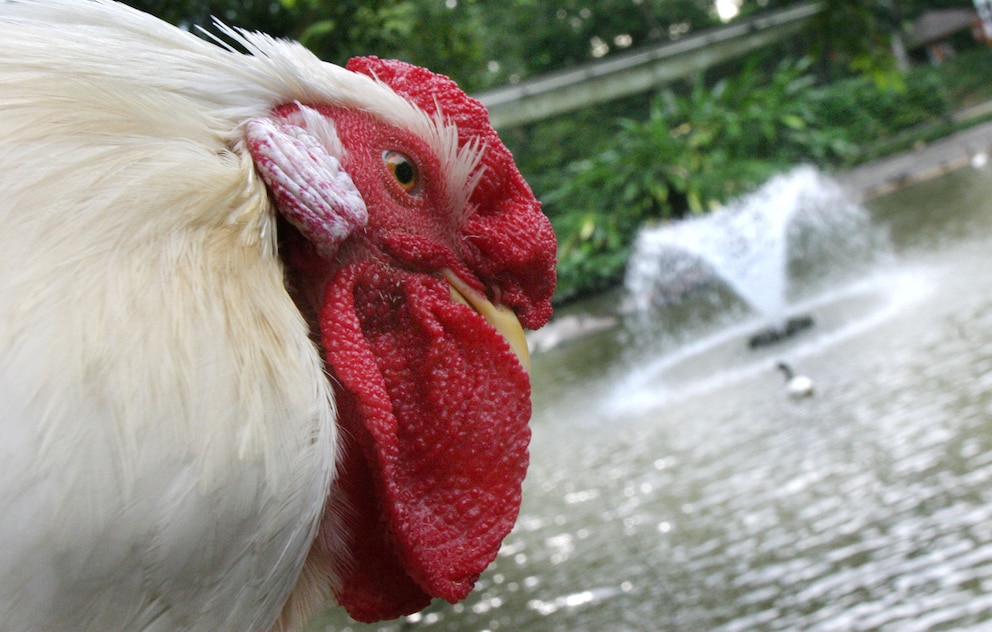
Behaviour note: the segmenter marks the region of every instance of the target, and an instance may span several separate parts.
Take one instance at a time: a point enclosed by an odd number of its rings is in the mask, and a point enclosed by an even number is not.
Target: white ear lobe
[[[256,168],[274,199],[278,211],[309,240],[315,245],[322,257],[332,259],[339,246],[353,231],[366,225],[368,221],[368,212],[364,200],[350,177],[341,167],[340,161],[329,152],[318,138],[302,127],[265,118],[249,120],[245,126],[246,142]]]

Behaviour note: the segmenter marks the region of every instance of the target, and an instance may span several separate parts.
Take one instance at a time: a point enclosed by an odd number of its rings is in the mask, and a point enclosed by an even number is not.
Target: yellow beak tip
[[[529,350],[523,328],[513,311],[504,306],[497,306],[492,303],[483,295],[469,286],[450,270],[446,269],[442,272],[449,285],[452,301],[468,305],[478,313],[505,338],[510,348],[514,352],[525,371],[529,373],[531,366]]]

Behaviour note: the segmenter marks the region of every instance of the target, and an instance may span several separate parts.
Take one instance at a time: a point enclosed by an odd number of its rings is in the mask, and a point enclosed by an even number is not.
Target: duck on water
[[[808,376],[795,373],[790,365],[783,361],[779,361],[776,366],[784,375],[786,382],[786,388],[790,397],[797,398],[804,398],[814,395],[814,383]]]

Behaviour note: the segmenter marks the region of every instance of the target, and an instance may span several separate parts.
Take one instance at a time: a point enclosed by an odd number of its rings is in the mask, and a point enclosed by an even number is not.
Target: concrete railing
[[[495,128],[507,128],[545,119],[561,113],[647,91],[715,64],[734,58],[799,32],[809,19],[823,10],[821,2],[811,2],[754,17],[737,23],[704,31],[677,41],[612,56],[603,60],[561,72],[544,75],[474,95],[489,109],[492,122]]]

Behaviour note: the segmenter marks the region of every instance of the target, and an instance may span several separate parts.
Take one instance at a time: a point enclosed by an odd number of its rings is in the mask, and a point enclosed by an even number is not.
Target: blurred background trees
[[[804,161],[829,169],[841,168],[948,133],[957,125],[949,114],[960,106],[992,97],[992,53],[965,31],[950,38],[946,45],[962,53],[937,66],[922,56],[901,58],[916,18],[933,9],[973,9],[972,0],[819,0],[824,7],[802,34],[656,90],[500,132],[551,218],[559,238],[560,301],[606,288],[620,280],[633,237],[641,225],[707,211],[755,187],[775,172]],[[676,41],[725,23],[809,0],[185,0],[127,0],[132,5],[189,29],[210,25],[212,16],[234,25],[300,41],[325,60],[342,65],[350,56],[371,54],[402,59],[451,76],[471,94],[669,41]]]

